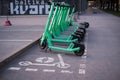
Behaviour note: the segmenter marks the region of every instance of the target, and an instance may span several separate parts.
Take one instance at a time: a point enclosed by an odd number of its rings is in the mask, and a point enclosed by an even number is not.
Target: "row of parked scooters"
[[[70,5],[63,2],[50,2],[49,4],[51,5],[50,14],[49,12],[48,20],[46,24],[45,29],[40,39],[39,44],[41,49],[45,49],[48,48],[52,50],[67,52],[71,53],[75,53],[75,55],[80,56],[82,56],[84,54],[85,50],[85,46],[83,42],[85,37],[86,31],[86,30],[89,26],[89,23],[87,22],[80,23],[80,25],[75,24],[73,21],[74,10],[75,10],[74,6],[70,6]]]

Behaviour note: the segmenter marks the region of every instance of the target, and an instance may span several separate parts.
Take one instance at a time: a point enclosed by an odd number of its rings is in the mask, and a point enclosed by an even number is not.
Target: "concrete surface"
[[[40,37],[43,32],[47,19],[47,15],[40,16],[36,16],[32,15],[34,16],[9,16],[8,18],[12,24],[12,26],[4,26],[4,24],[6,20],[6,16],[0,16],[0,65],[4,64],[5,63],[10,60],[13,56],[13,55],[17,55],[15,54],[20,53],[21,50],[33,45],[34,43],[34,42],[38,41]]]

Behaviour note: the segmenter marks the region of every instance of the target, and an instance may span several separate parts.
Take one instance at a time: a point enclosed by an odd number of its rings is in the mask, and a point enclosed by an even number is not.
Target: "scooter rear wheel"
[[[45,41],[44,39],[41,45],[41,39],[40,37],[39,43],[40,49],[45,49],[47,45],[46,39]]]

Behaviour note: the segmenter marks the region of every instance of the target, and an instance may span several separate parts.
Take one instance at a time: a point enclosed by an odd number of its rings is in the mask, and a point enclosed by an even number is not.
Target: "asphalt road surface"
[[[102,14],[96,14],[84,16],[83,15],[83,19],[88,21],[89,23],[90,21],[90,27],[87,31],[86,37],[85,40],[86,49],[85,54],[81,57],[79,57],[75,55],[72,53],[59,52],[55,51],[50,51],[48,50],[47,52],[40,50],[39,45],[36,45],[31,48],[22,54],[2,68],[1,67],[0,74],[0,80],[119,80],[120,78],[120,26],[119,28],[120,25],[119,20],[120,22],[120,18],[108,14],[104,14],[100,13]]]

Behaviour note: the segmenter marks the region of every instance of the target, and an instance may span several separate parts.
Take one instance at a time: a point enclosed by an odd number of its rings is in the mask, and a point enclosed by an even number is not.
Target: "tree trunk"
[[[116,0],[116,11],[119,11],[119,0]]]

